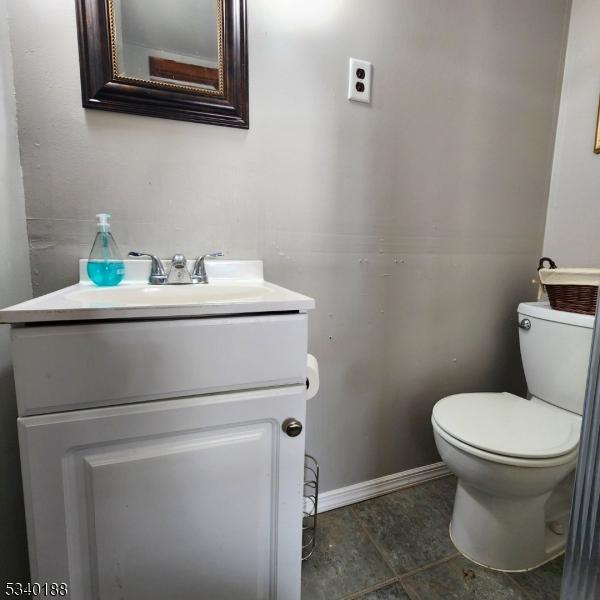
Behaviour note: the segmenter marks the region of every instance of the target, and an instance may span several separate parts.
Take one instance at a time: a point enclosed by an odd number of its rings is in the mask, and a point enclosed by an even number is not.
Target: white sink
[[[147,283],[150,270],[150,260],[126,261],[126,273],[124,281],[117,287],[97,287],[87,279],[87,261],[81,260],[80,265],[80,283],[0,311],[0,323],[19,323],[60,321],[194,317],[217,315],[271,312],[305,311],[314,308],[313,299],[273,284],[264,280],[262,261],[244,261],[216,260],[206,263],[209,284],[169,285],[151,285]]]
[[[266,299],[274,293],[273,289],[265,285],[254,285],[246,283],[220,283],[184,285],[124,285],[111,288],[85,287],[64,294],[66,299],[82,306],[94,306],[101,307],[118,306],[129,307],[194,305],[208,303],[224,303],[258,301]]]

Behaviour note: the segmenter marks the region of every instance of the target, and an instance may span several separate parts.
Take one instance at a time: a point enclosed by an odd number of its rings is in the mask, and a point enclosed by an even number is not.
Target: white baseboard
[[[319,513],[324,512],[369,499],[405,488],[436,479],[449,475],[450,471],[443,462],[421,467],[348,486],[319,494],[318,505]]]

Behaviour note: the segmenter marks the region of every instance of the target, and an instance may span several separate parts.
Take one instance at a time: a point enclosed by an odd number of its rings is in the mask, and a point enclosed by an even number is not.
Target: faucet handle
[[[205,258],[212,258],[221,257],[225,254],[221,251],[216,251],[209,253],[205,254],[197,258],[194,267],[192,274],[192,278],[195,283],[208,283],[208,280],[205,267]]]
[[[196,259],[197,261],[208,258],[223,257],[224,253],[221,251],[214,251],[216,252],[207,253]]]
[[[221,251],[217,251],[213,252],[204,254],[202,257],[199,258],[208,258],[223,257],[224,255],[225,254]]]
[[[151,273],[149,277],[149,284],[162,284],[166,283],[167,277],[162,263],[160,259],[154,255],[148,253],[144,253],[132,251],[127,255],[134,257],[147,257],[151,258],[152,263],[151,268]]]

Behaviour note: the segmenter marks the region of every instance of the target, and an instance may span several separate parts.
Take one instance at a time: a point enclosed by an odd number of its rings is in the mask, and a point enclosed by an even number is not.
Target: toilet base
[[[556,555],[550,556],[541,563],[533,567],[526,569],[500,569],[490,565],[479,562],[476,559],[464,552],[457,546],[452,533],[452,522],[449,527],[449,535],[453,544],[460,554],[472,562],[478,565],[495,571],[511,573],[526,572],[536,569],[564,554],[565,550],[564,545],[562,550],[556,553]]]
[[[504,497],[492,496],[478,489],[464,485],[459,478],[450,530],[451,540],[459,552],[475,563],[496,570],[510,572],[530,571],[555,558],[564,552],[568,530],[570,497],[568,487],[564,485],[555,490],[533,497]],[[554,532],[563,531],[563,535]]]

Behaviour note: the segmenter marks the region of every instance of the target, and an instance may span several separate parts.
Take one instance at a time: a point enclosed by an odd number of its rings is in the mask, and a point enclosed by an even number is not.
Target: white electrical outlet
[[[370,103],[371,99],[371,85],[372,63],[360,59],[350,58],[349,63],[349,78],[348,99],[354,101],[366,103]]]

